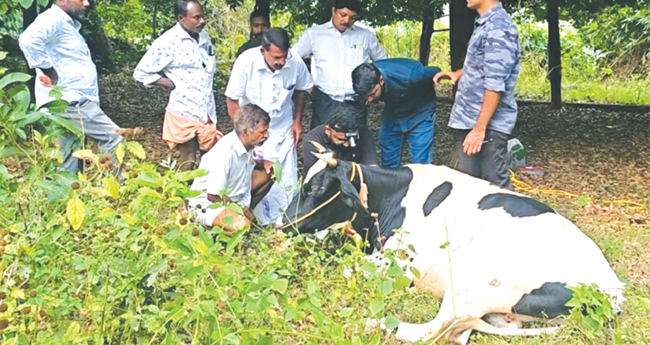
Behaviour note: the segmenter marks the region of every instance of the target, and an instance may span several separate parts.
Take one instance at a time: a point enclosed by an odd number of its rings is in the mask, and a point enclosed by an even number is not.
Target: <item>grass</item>
[[[585,45],[571,27],[563,24],[563,65],[562,96],[564,102],[585,102],[617,104],[650,104],[650,78],[646,75],[619,76],[614,72],[598,66],[590,52],[584,49]],[[546,78],[547,72],[545,50],[546,29],[539,23],[530,23],[523,21],[518,23],[523,52],[520,71],[516,91],[520,99],[550,102],[550,83]],[[406,57],[418,60],[421,23],[406,21],[379,28],[375,33],[390,57]],[[436,32],[432,37],[429,65],[438,66],[445,70],[450,69],[449,54],[449,32]],[[447,28],[442,23],[436,22],[436,29]]]

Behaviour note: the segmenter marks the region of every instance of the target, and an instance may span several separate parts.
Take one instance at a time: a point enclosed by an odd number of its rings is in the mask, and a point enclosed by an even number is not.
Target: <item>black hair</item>
[[[177,20],[179,16],[183,17],[187,15],[187,9],[189,2],[193,2],[197,4],[202,7],[201,3],[197,0],[181,0],[176,3],[176,4],[174,8],[174,13]]]
[[[266,19],[266,21],[270,23],[270,16],[268,11],[266,11],[259,9],[255,9],[255,10],[251,12],[249,18],[249,22],[252,22],[253,18],[258,18],[258,17]]]
[[[361,3],[357,0],[334,0],[333,7],[338,10],[341,9],[346,8],[357,13],[361,12]]]
[[[357,131],[359,127],[358,117],[354,108],[349,106],[337,105],[334,110],[330,119],[326,123],[331,129],[337,132],[344,132],[344,133]]]
[[[262,33],[261,45],[267,52],[270,48],[271,44],[277,46],[280,50],[284,52],[288,52],[290,45],[290,40],[287,31],[281,28],[274,27]]]
[[[364,99],[376,85],[380,83],[380,79],[381,75],[379,71],[374,64],[370,63],[363,63],[355,68],[352,72],[352,79],[353,89],[357,95],[358,99]]]

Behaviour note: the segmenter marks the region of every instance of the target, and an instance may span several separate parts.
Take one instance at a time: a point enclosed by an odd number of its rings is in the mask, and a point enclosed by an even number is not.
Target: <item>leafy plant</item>
[[[597,331],[601,330],[609,324],[615,318],[615,313],[608,296],[599,290],[596,284],[586,285],[582,283],[575,287],[566,287],[573,292],[573,297],[565,305],[572,308],[569,318],[577,322],[582,327],[591,331]]]

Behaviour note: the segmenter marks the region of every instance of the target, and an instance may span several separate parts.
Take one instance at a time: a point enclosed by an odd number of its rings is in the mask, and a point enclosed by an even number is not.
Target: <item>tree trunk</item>
[[[463,68],[464,63],[467,51],[468,44],[474,29],[474,21],[477,15],[476,11],[468,9],[466,0],[450,0],[450,48],[451,68],[452,72]],[[457,86],[454,86],[454,96],[456,91]]]
[[[420,39],[420,43],[419,60],[425,66],[429,65],[428,64],[431,47],[431,38],[434,31],[434,18],[432,9],[426,9],[425,13],[422,20],[422,30]]]
[[[157,37],[157,20],[158,4],[158,0],[154,0],[153,20],[152,21],[152,41],[156,39]]]
[[[548,73],[547,78],[549,79],[551,88],[551,109],[558,109],[562,107],[561,88],[562,69],[561,62],[561,48],[559,22],[559,11],[558,0],[547,0],[547,14],[548,30],[549,34],[548,39]]]

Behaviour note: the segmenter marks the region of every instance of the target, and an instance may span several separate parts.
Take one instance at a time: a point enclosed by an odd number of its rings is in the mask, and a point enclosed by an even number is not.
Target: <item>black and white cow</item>
[[[406,341],[437,340],[465,344],[472,330],[498,334],[531,335],[549,332],[554,329],[515,329],[495,327],[491,320],[524,321],[534,318],[554,318],[569,312],[565,304],[573,294],[565,287],[595,283],[602,292],[609,294],[613,305],[618,311],[623,301],[623,286],[594,242],[569,221],[549,207],[531,198],[498,187],[443,166],[427,165],[410,165],[390,169],[371,166],[360,166],[330,158],[319,161],[309,172],[300,195],[288,208],[286,222],[298,221],[297,227],[300,232],[311,232],[353,219],[352,226],[363,237],[367,237],[376,250],[372,260],[382,260],[380,248],[407,249],[411,258],[398,264],[416,268],[420,273],[420,279],[414,279],[414,287],[427,291],[443,300],[438,314],[432,321],[424,324],[401,324],[395,336]],[[361,182],[360,173],[367,187],[367,209],[360,198]],[[324,205],[337,192],[341,193]],[[393,229],[403,229],[397,235]]]

